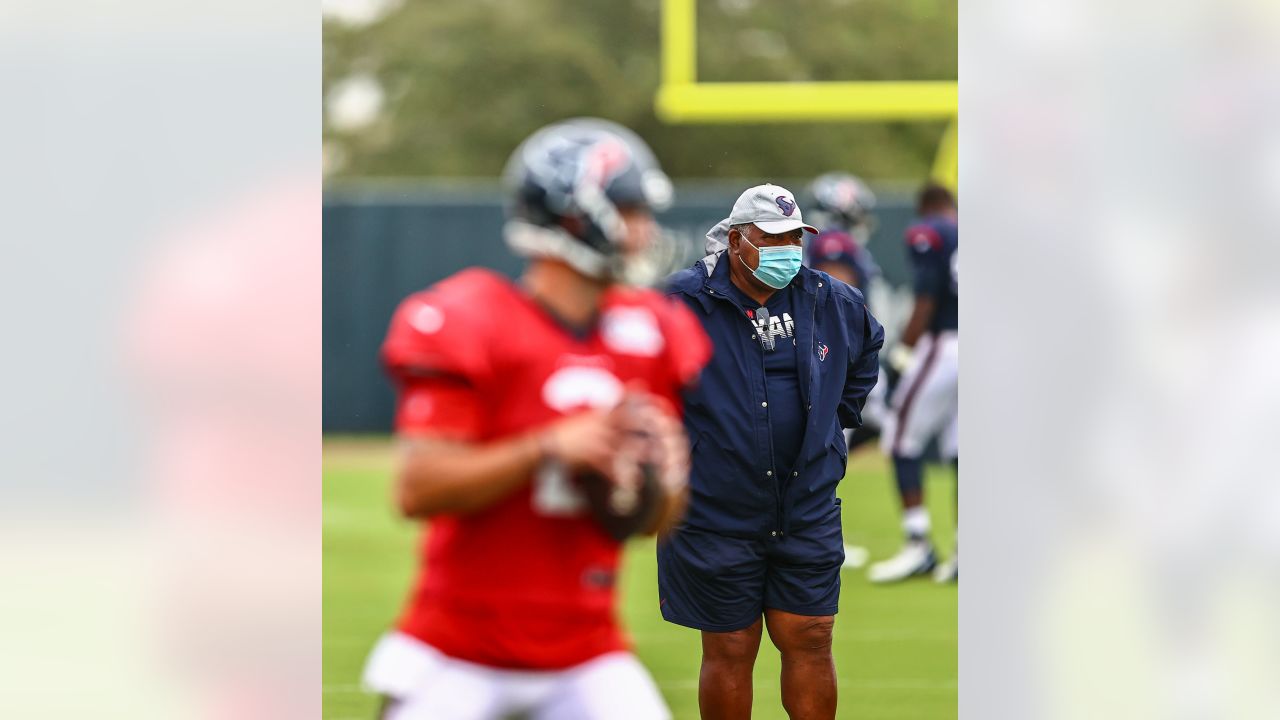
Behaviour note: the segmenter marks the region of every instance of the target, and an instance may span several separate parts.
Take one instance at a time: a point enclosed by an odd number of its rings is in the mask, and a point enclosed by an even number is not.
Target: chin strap
[[[519,256],[528,258],[541,257],[550,257],[562,260],[579,272],[590,277],[602,279],[616,275],[615,263],[559,228],[543,227],[519,220],[511,220],[504,225],[504,238],[509,248]]]

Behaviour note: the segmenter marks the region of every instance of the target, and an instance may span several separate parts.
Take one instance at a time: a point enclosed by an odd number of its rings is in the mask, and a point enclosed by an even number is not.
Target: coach
[[[884,335],[858,291],[824,273],[801,266],[803,230],[809,230],[791,192],[770,183],[748,189],[737,200],[730,216],[708,232],[707,257],[670,278],[668,292],[692,308],[715,345],[713,357],[686,403],[686,424],[692,449],[691,498],[685,521],[658,549],[660,608],[667,621],[703,631],[699,700],[703,720],[751,717],[753,667],[764,627],[781,654],[782,703],[792,720],[834,718],[837,682],[830,648],[844,555],[837,484],[845,475],[846,450],[842,428],[858,427],[863,404],[877,377],[877,357]]]

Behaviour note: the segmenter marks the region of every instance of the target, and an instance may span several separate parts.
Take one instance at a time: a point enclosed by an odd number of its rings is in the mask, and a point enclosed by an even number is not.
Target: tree
[[[667,171],[675,177],[805,177],[831,169],[849,170],[874,179],[917,179],[926,175],[944,127],[942,123],[836,123],[729,125],[666,125],[654,116],[653,98],[659,75],[658,0],[474,0],[451,3],[410,0],[378,21],[359,29],[326,22],[324,33],[325,92],[355,72],[375,76],[386,93],[379,119],[358,132],[345,132],[325,123],[326,150],[335,176],[495,176],[516,144],[533,130],[555,120],[582,115],[604,116],[633,128],[651,144]],[[700,0],[699,5],[699,75],[704,80],[757,80],[954,79],[956,75],[956,8],[954,0]]]

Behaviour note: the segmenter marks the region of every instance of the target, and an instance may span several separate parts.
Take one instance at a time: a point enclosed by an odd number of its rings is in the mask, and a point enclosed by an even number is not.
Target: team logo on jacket
[[[615,307],[606,311],[601,320],[601,331],[603,341],[611,350],[623,354],[645,357],[656,357],[663,350],[665,343],[656,319],[651,311],[642,307]]]
[[[790,217],[796,208],[796,204],[785,196],[779,195],[776,199],[776,203],[779,207],[785,216]]]
[[[827,345],[823,344],[818,344],[818,356],[820,361],[825,361],[825,359],[828,354],[829,349]]]
[[[582,408],[607,408],[619,403],[624,393],[624,389],[620,380],[608,370],[600,367],[581,365],[570,365],[556,370],[545,382],[542,389],[542,398],[547,406],[563,413]]]

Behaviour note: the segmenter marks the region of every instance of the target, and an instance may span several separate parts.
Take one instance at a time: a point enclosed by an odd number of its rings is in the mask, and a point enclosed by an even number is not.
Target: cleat
[[[950,559],[937,565],[934,570],[933,577],[934,582],[941,584],[956,582],[958,581],[958,555],[953,555]]]
[[[842,564],[842,568],[847,569],[858,569],[864,566],[867,562],[869,558],[869,551],[864,547],[858,546],[844,545],[845,559]]]
[[[909,540],[894,557],[871,565],[868,574],[869,581],[875,583],[888,583],[901,581],[916,576],[928,574],[937,566],[936,556],[932,546],[927,540]]]

